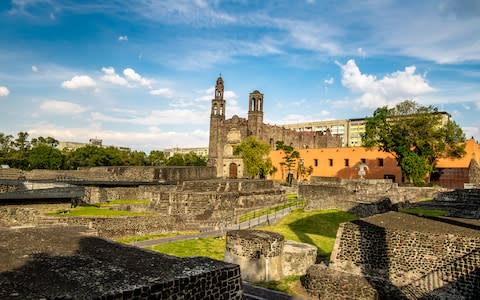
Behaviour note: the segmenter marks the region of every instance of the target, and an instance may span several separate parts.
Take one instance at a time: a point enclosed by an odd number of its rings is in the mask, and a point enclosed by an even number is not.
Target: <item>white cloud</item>
[[[8,96],[10,92],[7,87],[3,86],[0,86],[0,97],[3,96]]]
[[[325,78],[324,83],[330,85],[334,83],[334,78],[332,77],[326,79]]]
[[[96,87],[96,82],[90,77],[86,75],[83,75],[79,76],[75,76],[70,80],[65,81],[62,83],[62,87],[68,89],[95,89]]]
[[[114,84],[123,86],[127,86],[128,85],[128,81],[127,80],[116,73],[114,68],[112,67],[103,67],[101,71],[105,74],[100,78],[104,81]]]
[[[208,142],[209,134],[208,130],[195,130],[186,132],[176,131],[166,131],[154,126],[148,127],[147,129],[135,131],[124,131],[104,129],[97,124],[91,125],[87,127],[75,127],[71,128],[59,126],[51,124],[41,124],[27,130],[31,136],[53,136],[61,141],[65,141],[82,142],[87,143],[90,138],[95,137],[102,139],[104,145],[112,145],[129,147],[135,150],[140,150],[144,151],[157,150],[174,147],[190,147],[207,146]]]
[[[415,74],[416,70],[415,66],[407,66],[404,71],[399,71],[386,75],[381,79],[377,79],[375,75],[362,74],[355,61],[351,59],[344,65],[337,63],[341,68],[342,72],[342,84],[352,92],[361,95],[355,100],[361,107],[370,108],[375,108],[386,105],[391,105],[404,100],[409,99],[422,94],[433,92],[434,90],[428,83],[425,78],[418,74]]]
[[[52,13],[50,13],[49,16],[52,21],[54,21],[56,18],[54,14]]]
[[[325,110],[321,110],[320,112],[320,116],[325,117],[331,114],[330,113],[330,112]]]
[[[366,57],[367,53],[365,52],[363,48],[357,48],[357,54],[362,57]]]
[[[89,110],[89,108],[72,102],[52,100],[48,100],[41,103],[40,108],[43,111],[52,114],[73,115],[82,113],[88,110]]]
[[[171,89],[167,88],[161,88],[159,89],[151,90],[149,93],[153,95],[155,95],[167,97],[172,97],[174,93]]]
[[[126,35],[122,35],[124,36],[119,36],[118,39],[118,41],[128,41],[128,36]]]
[[[117,114],[113,116],[97,112],[92,112],[91,115],[92,120],[96,121],[100,121],[118,123],[133,124],[149,126],[165,125],[167,124],[171,125],[202,124],[207,124],[209,119],[209,111],[201,111],[186,109],[168,109],[166,110],[156,110],[145,112],[137,112],[137,114]]]
[[[31,68],[33,72],[38,72],[38,67],[34,65],[32,65]]]
[[[463,132],[465,133],[465,137],[468,139],[472,137],[474,137],[477,141],[480,140],[480,131],[479,127],[462,127]]]
[[[151,88],[151,86],[152,80],[144,78],[133,69],[131,68],[127,68],[125,69],[124,69],[123,73],[126,78],[131,81],[136,82],[146,87]]]

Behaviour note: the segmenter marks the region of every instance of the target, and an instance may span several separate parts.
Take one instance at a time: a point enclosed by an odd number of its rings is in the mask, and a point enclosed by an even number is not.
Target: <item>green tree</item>
[[[163,166],[167,164],[168,159],[163,151],[156,150],[152,150],[149,154],[147,158],[147,161],[149,165],[154,166]]]
[[[63,164],[63,156],[60,150],[57,149],[48,144],[44,143],[39,143],[34,146],[30,152],[28,160],[30,169],[60,169]]]
[[[104,148],[94,145],[88,145],[75,149],[70,158],[69,159],[69,163],[72,168],[75,169],[79,167],[112,166],[118,166],[123,165],[120,150],[113,147]]]
[[[465,137],[460,127],[453,121],[443,119],[444,114],[439,113],[436,107],[430,106],[422,106],[413,101],[408,100],[397,104],[394,108],[382,107],[375,110],[372,117],[366,119],[366,130],[362,137],[363,146],[368,148],[377,147],[381,150],[393,154],[396,158],[404,176],[415,184],[423,184],[426,176],[434,170],[437,159],[441,157],[460,157],[465,153],[464,146]]]
[[[254,136],[250,136],[245,139],[239,144],[234,147],[233,154],[238,155],[242,158],[245,171],[248,177],[253,178],[257,177],[264,178],[270,174],[274,171],[271,161],[268,156],[270,150],[270,146],[266,143],[257,140]]]
[[[293,146],[285,144],[284,141],[276,141],[276,150],[282,150],[284,154],[282,163],[280,164],[285,167],[288,171],[286,180],[289,185],[292,185],[293,175],[292,171],[293,171],[297,161],[300,157],[300,156],[299,152],[294,149]]]
[[[184,155],[184,159],[186,167],[187,166],[206,166],[207,162],[207,158],[202,156],[197,155],[197,154],[192,151]]]

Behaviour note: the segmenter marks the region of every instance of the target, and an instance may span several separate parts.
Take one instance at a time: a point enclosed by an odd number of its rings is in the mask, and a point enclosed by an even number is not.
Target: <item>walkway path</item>
[[[183,235],[171,237],[155,239],[130,243],[130,245],[137,246],[135,247],[145,248],[161,244],[177,241],[211,237],[220,236],[224,235],[226,231],[240,229],[247,229],[261,225],[267,224],[273,224],[277,222],[282,218],[298,207],[289,207],[282,210],[255,218],[238,224],[234,224],[222,229],[204,232],[197,234],[187,235]]]

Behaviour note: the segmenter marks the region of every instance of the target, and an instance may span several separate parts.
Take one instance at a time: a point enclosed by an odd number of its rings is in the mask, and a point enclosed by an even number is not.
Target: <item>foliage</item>
[[[219,260],[223,260],[225,247],[225,238],[215,238],[201,238],[190,240],[183,240],[169,243],[161,244],[151,247],[151,250],[163,253],[180,257],[199,256],[204,256]]]
[[[148,164],[148,165],[155,166],[165,166],[167,163],[168,159],[166,156],[165,152],[157,150],[152,150],[148,156],[147,160]]]
[[[464,146],[465,137],[460,127],[454,122],[450,120],[442,124],[442,116],[434,106],[422,106],[412,101],[407,100],[398,104],[394,108],[383,107],[376,109],[372,117],[366,119],[366,131],[362,138],[363,145],[368,148],[377,147],[381,150],[393,154],[396,158],[404,176],[416,184],[424,184],[424,177],[434,170],[436,160],[441,157],[460,157],[465,153]]]
[[[63,156],[60,150],[54,148],[50,145],[43,143],[39,143],[34,146],[30,152],[28,159],[29,164],[29,168],[34,169],[60,169],[63,164]]]
[[[176,154],[171,159],[167,158],[164,152],[156,150],[150,152],[148,156],[143,151],[133,151],[126,149],[121,149],[114,147],[104,147],[96,145],[87,145],[74,149],[70,149],[66,148],[61,151],[57,149],[59,141],[52,137],[44,137],[40,136],[29,140],[29,133],[20,131],[15,139],[12,135],[6,135],[0,132],[0,164],[6,164],[13,168],[17,168],[25,170],[36,169],[76,169],[80,167],[113,166],[143,166],[147,165],[156,166],[205,166],[207,161],[206,157],[199,156],[192,152],[185,154]]]
[[[190,152],[185,154],[177,153],[176,153],[165,162],[169,166],[206,166],[207,162],[207,158],[202,156],[200,156],[193,152]]]
[[[254,178],[258,176],[261,178],[265,178],[266,176],[270,174],[274,171],[272,163],[268,156],[270,150],[270,146],[266,143],[260,141],[254,136],[250,136],[245,139],[239,144],[235,146],[233,151],[234,155],[240,155],[243,161],[244,169],[246,173],[250,178]]]
[[[292,185],[293,176],[292,171],[296,163],[297,159],[299,159],[300,155],[298,151],[294,150],[293,146],[285,144],[283,141],[276,141],[276,150],[282,150],[284,154],[283,160],[284,161],[280,164],[286,168],[288,172],[287,179],[288,184]],[[313,169],[312,167],[312,171],[313,173]]]

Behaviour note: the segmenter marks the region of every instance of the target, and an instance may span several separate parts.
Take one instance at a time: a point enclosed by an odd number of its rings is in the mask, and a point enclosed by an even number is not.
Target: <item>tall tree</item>
[[[30,169],[60,169],[63,164],[63,156],[61,151],[51,146],[51,144],[39,143],[34,146],[30,152],[28,160]]]
[[[264,178],[268,175],[274,170],[271,161],[268,157],[268,154],[270,150],[270,146],[266,143],[260,141],[254,136],[250,136],[245,139],[239,144],[234,147],[233,154],[238,155],[242,158],[245,171],[248,177],[253,178],[257,177]]]
[[[163,166],[167,164],[168,159],[165,154],[165,152],[157,150],[152,150],[149,154],[147,158],[148,164],[152,166]]]
[[[286,180],[288,184],[292,185],[293,178],[293,174],[292,172],[294,169],[298,159],[300,158],[300,156],[299,152],[294,149],[293,146],[285,144],[284,141],[276,141],[276,150],[282,150],[284,154],[283,159],[281,165],[286,167],[287,171],[288,171]]]
[[[464,146],[465,137],[460,127],[454,121],[444,119],[445,114],[439,113],[437,108],[432,106],[422,106],[413,101],[408,100],[397,104],[394,108],[382,107],[376,109],[372,117],[366,119],[366,130],[362,138],[363,146],[368,148],[377,147],[381,150],[393,154],[396,158],[404,176],[415,184],[422,184],[426,176],[434,170],[436,160],[441,157],[460,157],[465,153]]]

